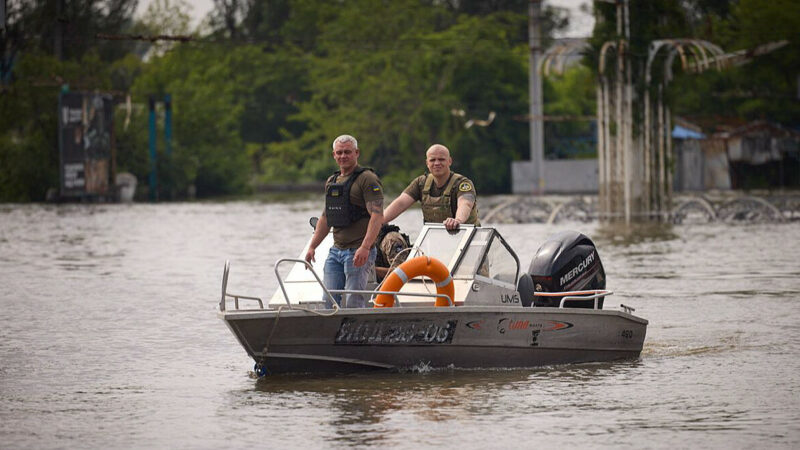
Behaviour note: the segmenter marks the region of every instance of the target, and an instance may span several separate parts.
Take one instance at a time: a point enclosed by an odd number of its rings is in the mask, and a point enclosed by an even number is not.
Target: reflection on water
[[[651,322],[640,360],[550,367],[527,370],[421,370],[405,373],[374,373],[343,376],[283,375],[255,381],[247,375],[254,365],[216,314],[223,262],[230,258],[234,266],[228,285],[232,291],[265,298],[277,289],[272,263],[280,257],[296,257],[311,233],[307,218],[320,212],[321,202],[313,200],[290,203],[235,202],[156,205],[0,205],[0,426],[2,448],[146,448],[339,447],[425,448],[433,446],[475,448],[554,446],[631,448],[734,447],[797,448],[800,444],[800,325],[797,294],[800,290],[800,228],[796,224],[603,226],[596,224],[504,224],[497,227],[518,254],[524,269],[548,235],[567,229],[579,230],[595,240],[614,295],[606,301],[606,309],[628,304]],[[413,209],[396,222],[414,239],[422,214]]]
[[[607,378],[613,378],[615,383],[623,381],[641,362],[631,362],[586,364],[558,367],[548,367],[531,370],[436,370],[425,373],[375,373],[344,376],[282,375],[256,381],[254,388],[259,395],[246,399],[247,405],[265,408],[276,407],[294,399],[303,398],[304,402],[295,404],[300,410],[325,404],[331,413],[331,420],[327,424],[342,434],[334,440],[354,445],[372,445],[391,442],[398,429],[384,425],[399,422],[458,426],[465,421],[489,419],[500,424],[506,420],[533,420],[538,416],[559,415],[567,408],[590,410],[594,407],[584,395],[587,385],[607,383]]]
[[[628,246],[645,243],[651,243],[669,241],[675,239],[679,239],[679,235],[675,231],[675,226],[668,223],[661,223],[652,222],[648,223],[634,223],[630,224],[620,223],[599,224],[591,236],[598,246],[610,245],[621,246]]]

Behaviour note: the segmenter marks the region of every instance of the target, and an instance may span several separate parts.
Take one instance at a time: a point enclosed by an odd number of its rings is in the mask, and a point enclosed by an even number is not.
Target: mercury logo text
[[[563,285],[573,279],[577,275],[584,271],[595,259],[595,253],[594,251],[575,267],[565,274],[560,278],[560,285],[564,286]]]

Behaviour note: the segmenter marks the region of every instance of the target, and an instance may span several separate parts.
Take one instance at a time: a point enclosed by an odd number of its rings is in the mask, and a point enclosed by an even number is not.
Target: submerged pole
[[[149,97],[149,148],[150,160],[149,189],[149,197],[151,201],[156,201],[158,197],[157,194],[157,159],[156,136],[156,125],[155,102],[155,98],[152,96]]]
[[[542,0],[529,0],[529,84],[530,120],[529,124],[530,134],[530,158],[533,169],[534,193],[540,194],[544,189],[544,172],[543,168],[544,156],[544,137],[542,103],[542,85],[539,70],[541,55],[541,7]]]
[[[172,139],[172,125],[171,96],[169,93],[164,96],[165,114],[164,132],[165,138],[165,149],[168,159],[171,155],[172,147],[171,143]]]
[[[631,222],[631,211],[632,197],[631,193],[632,167],[632,129],[633,125],[632,102],[631,65],[630,48],[630,38],[629,15],[628,0],[624,0],[623,6],[624,14],[625,40],[625,53],[622,54],[626,56],[624,60],[625,66],[625,88],[624,92],[625,110],[625,114],[623,131],[624,147],[623,151],[624,163],[624,174],[623,178],[624,184],[624,198],[625,204],[624,208],[626,225]]]
[[[598,197],[600,201],[600,210],[601,214],[605,212],[605,208],[603,204],[606,193],[606,182],[605,167],[606,161],[605,150],[605,131],[604,127],[605,119],[603,111],[604,98],[603,89],[603,76],[600,72],[596,91],[597,99],[597,120],[596,124],[598,137],[597,142],[598,172]]]

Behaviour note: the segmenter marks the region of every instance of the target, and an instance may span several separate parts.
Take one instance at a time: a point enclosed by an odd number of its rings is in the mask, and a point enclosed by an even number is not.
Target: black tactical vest
[[[337,171],[328,179],[327,184],[325,202],[325,207],[327,222],[329,226],[340,228],[347,227],[352,223],[364,217],[369,217],[369,214],[365,208],[355,205],[350,202],[350,191],[353,184],[357,177],[366,170],[373,170],[368,168],[358,167],[348,179],[341,183],[336,183],[336,179],[341,172]]]

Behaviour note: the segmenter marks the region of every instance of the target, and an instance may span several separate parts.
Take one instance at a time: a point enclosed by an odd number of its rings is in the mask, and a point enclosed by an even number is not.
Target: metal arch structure
[[[713,223],[800,222],[800,194],[796,193],[773,195],[744,194],[732,192],[698,193],[678,193],[673,200],[667,219],[673,224],[681,225]],[[589,195],[556,195],[532,196],[519,195],[486,198],[486,208],[488,212],[480,217],[482,223],[486,224],[535,223],[551,225],[563,222],[590,222],[599,218],[599,205],[596,197]]]
[[[661,49],[669,49],[670,53],[668,55],[669,63],[665,65],[664,81],[670,81],[672,78],[672,62],[676,53],[680,56],[681,64],[683,70],[701,72],[710,68],[712,63],[720,70],[726,67],[720,57],[724,55],[724,51],[716,45],[707,41],[695,39],[681,39],[670,39],[658,40],[651,42],[648,51],[648,57],[645,70],[645,81],[648,86],[652,80],[651,69],[656,58]],[[689,61],[689,56],[686,51],[688,50],[695,61]]]
[[[710,42],[700,39],[659,39],[650,43],[645,69],[644,120],[642,136],[643,170],[644,178],[643,183],[644,197],[643,208],[645,213],[663,220],[668,218],[672,192],[672,172],[670,168],[672,159],[671,116],[669,108],[663,101],[664,90],[673,78],[673,67],[676,56],[680,60],[682,71],[700,72],[714,68],[721,71],[725,66],[720,57],[725,54],[720,47]],[[651,88],[653,77],[653,64],[663,52],[663,74],[654,94]],[[653,101],[655,108],[650,108]]]
[[[741,221],[754,222],[781,222],[785,220],[783,215],[779,208],[762,198],[751,196],[747,196],[727,201],[718,208],[718,219],[727,222],[737,222]]]
[[[664,91],[673,77],[673,67],[678,59],[684,72],[700,72],[714,68],[720,70],[726,67],[725,53],[719,46],[704,40],[682,38],[656,40],[650,43],[644,70],[645,80],[643,92],[635,92],[631,81],[632,63],[629,46],[628,1],[617,1],[617,29],[618,39],[604,43],[601,47],[598,62],[598,83],[597,90],[599,197],[600,217],[609,219],[622,218],[629,224],[634,216],[664,221],[669,220],[672,190],[672,169],[671,113],[664,101]],[[654,78],[654,67],[660,62],[664,71]],[[634,110],[641,111],[642,120],[634,122]],[[617,65],[612,68],[609,59],[614,54]]]
[[[684,201],[676,208],[671,212],[672,223],[679,224],[684,223],[689,216],[691,212],[698,212],[703,216],[706,222],[713,222],[717,220],[717,212],[713,205],[706,199],[702,197],[695,197]]]
[[[584,39],[565,39],[554,44],[546,50],[541,60],[537,69],[543,76],[549,76],[551,72],[560,75],[564,74],[569,62],[576,57],[580,55],[590,48],[589,43]]]
[[[795,196],[777,195],[770,199],[770,203],[774,205],[780,211],[783,218],[788,221],[795,221],[800,220],[800,198]]]
[[[604,219],[615,219],[623,215],[626,222],[630,222],[632,214],[632,182],[634,174],[632,164],[633,150],[633,90],[631,80],[632,71],[629,50],[630,35],[629,0],[599,0],[616,5],[616,40],[605,42],[601,47],[598,64],[597,111],[598,146],[599,216]],[[616,64],[613,78],[609,78],[606,57],[613,51],[616,57]]]
[[[611,179],[611,156],[609,152],[611,144],[610,139],[610,124],[609,117],[611,85],[609,79],[605,74],[606,66],[605,58],[609,51],[617,52],[617,42],[609,41],[602,45],[600,52],[597,91],[597,103],[598,157],[598,190],[600,202],[600,209],[602,213],[610,212],[612,208],[611,204],[612,200],[609,183]]]
[[[634,177],[632,164],[633,128],[633,90],[631,82],[631,72],[630,59],[628,55],[629,47],[627,39],[605,42],[600,50],[599,61],[599,77],[597,90],[598,140],[598,174],[601,217],[609,218],[624,215],[625,221],[629,223],[632,213],[632,181]],[[616,61],[613,78],[609,76],[610,69],[607,60],[613,52]]]

